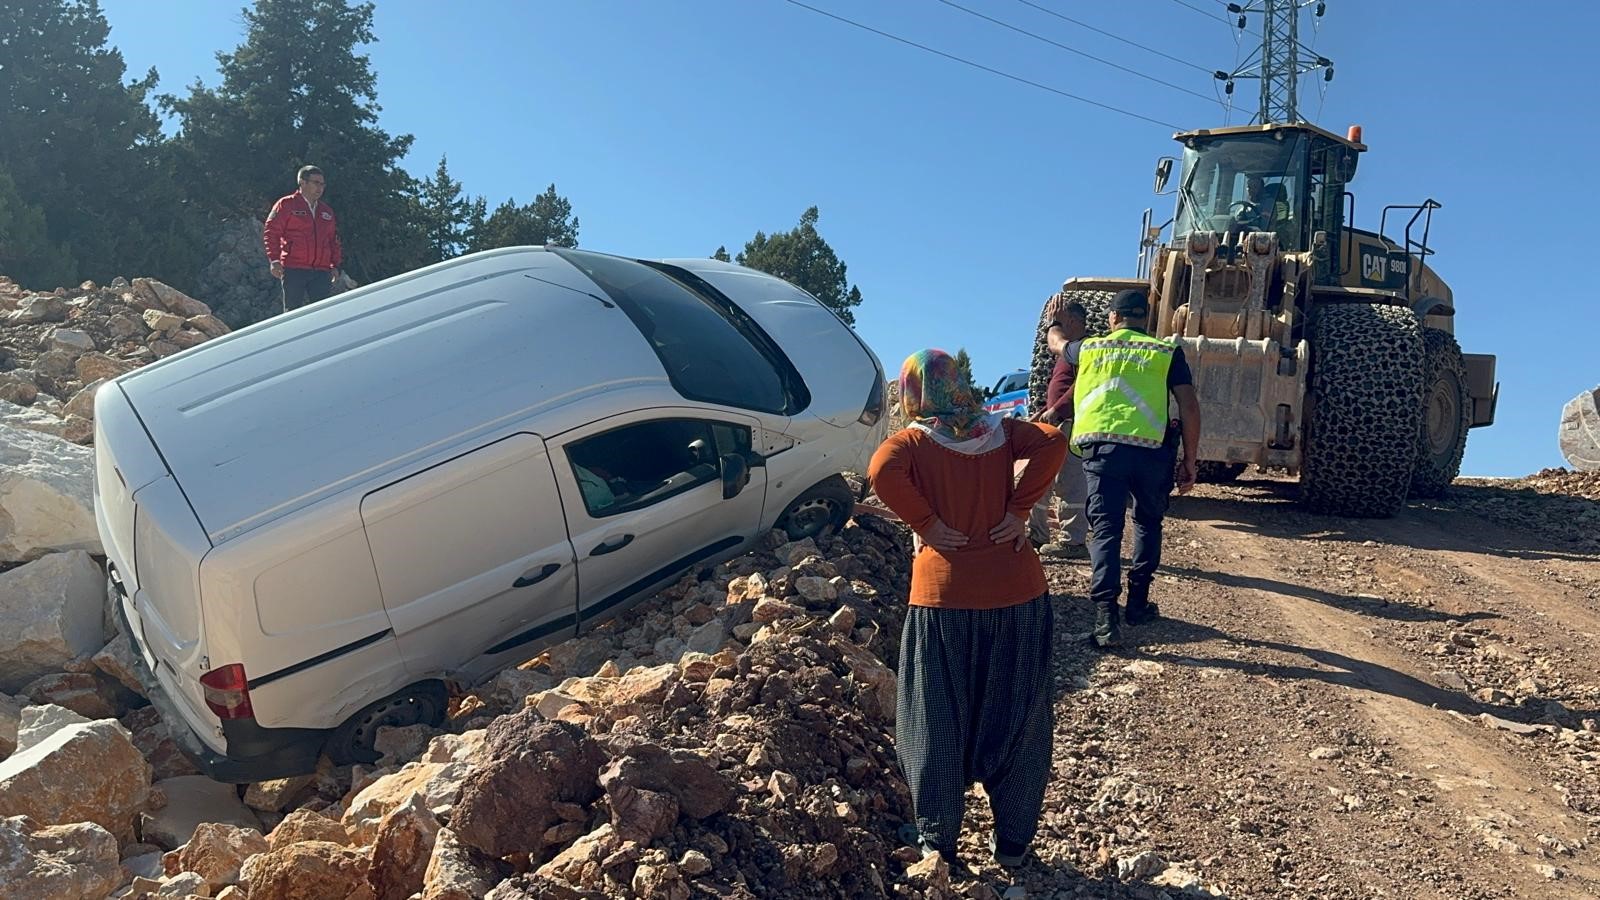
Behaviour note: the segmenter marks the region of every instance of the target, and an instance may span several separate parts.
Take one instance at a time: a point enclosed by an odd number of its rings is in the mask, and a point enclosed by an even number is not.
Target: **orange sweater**
[[[936,519],[968,536],[968,544],[947,554],[924,544],[912,564],[911,605],[967,609],[994,609],[1031,601],[1047,592],[1047,580],[1033,546],[1028,543],[1018,552],[1010,542],[995,545],[988,533],[1010,512],[1026,522],[1032,508],[1050,488],[1068,451],[1065,435],[1051,426],[1010,418],[1003,420],[1007,440],[992,451],[973,457],[945,448],[925,432],[908,428],[890,436],[874,454],[868,474],[877,496],[912,529],[922,535]],[[1029,460],[1014,487],[1013,461]]]

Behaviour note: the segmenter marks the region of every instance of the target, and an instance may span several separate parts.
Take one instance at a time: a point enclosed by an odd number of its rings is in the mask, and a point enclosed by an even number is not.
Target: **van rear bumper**
[[[180,750],[203,774],[219,782],[243,784],[314,773],[329,729],[263,728],[252,719],[224,720],[221,725],[228,752],[218,753],[203,742],[149,668],[141,650],[137,646],[133,655],[139,680],[144,693],[168,725],[168,732]],[[140,636],[133,633],[117,586],[109,577],[107,583],[108,600],[115,607],[120,627],[136,645],[141,643]]]

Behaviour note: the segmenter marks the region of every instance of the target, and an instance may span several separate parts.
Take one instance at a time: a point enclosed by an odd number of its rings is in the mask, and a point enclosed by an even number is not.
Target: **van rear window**
[[[659,270],[632,260],[560,247],[554,251],[585,273],[624,311],[658,355],[674,387],[688,399],[778,414],[793,413],[793,397],[777,364],[757,346],[755,335],[748,335],[733,315]]]

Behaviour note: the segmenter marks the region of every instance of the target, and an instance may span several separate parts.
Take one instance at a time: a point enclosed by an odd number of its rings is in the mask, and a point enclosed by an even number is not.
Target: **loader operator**
[[[1095,606],[1094,645],[1105,649],[1121,644],[1118,602],[1121,589],[1120,556],[1127,500],[1133,498],[1134,554],[1128,577],[1126,615],[1129,625],[1141,625],[1159,617],[1158,605],[1149,601],[1150,586],[1160,561],[1162,521],[1174,483],[1175,430],[1180,431],[1183,455],[1176,487],[1186,494],[1196,482],[1200,413],[1191,373],[1180,346],[1148,334],[1149,305],[1145,292],[1130,289],[1119,292],[1113,299],[1107,336],[1085,339],[1079,353],[1079,368],[1074,388],[1074,415],[1071,440],[1072,452],[1082,457],[1088,492],[1087,506],[1092,566],[1090,597]],[[1181,427],[1174,430],[1167,418],[1168,393],[1178,401]]]
[[[1279,232],[1281,244],[1290,224],[1291,211],[1285,196],[1285,187],[1280,183],[1266,185],[1262,176],[1249,174],[1246,179],[1246,200],[1249,206],[1242,211],[1239,217],[1245,225],[1264,231]]]

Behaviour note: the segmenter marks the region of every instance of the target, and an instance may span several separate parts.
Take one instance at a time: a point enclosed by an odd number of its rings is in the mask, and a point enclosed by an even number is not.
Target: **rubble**
[[[161,808],[141,817],[140,834],[143,841],[171,851],[187,843],[202,823],[222,824],[261,832],[263,824],[257,815],[241,802],[233,786],[216,782],[202,775],[187,775],[155,782],[154,787],[167,801]]]
[[[97,383],[157,359],[227,333],[228,327],[205,304],[157,280],[137,277],[131,282],[119,277],[103,288],[87,281],[75,288],[48,294],[32,292],[8,281],[0,282],[0,322],[4,323],[0,346],[0,400],[54,417],[55,424],[44,418],[5,416],[15,425],[58,436],[77,444],[92,442],[93,389]]]

